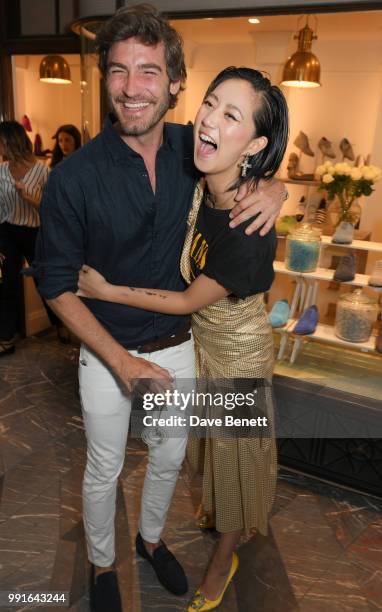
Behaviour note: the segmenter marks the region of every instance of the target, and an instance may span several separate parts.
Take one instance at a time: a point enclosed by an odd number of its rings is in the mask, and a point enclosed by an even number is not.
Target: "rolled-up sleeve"
[[[83,190],[77,179],[69,180],[60,173],[58,168],[53,170],[44,189],[40,210],[41,223],[37,240],[34,260],[30,273],[35,277],[40,294],[47,299],[52,299],[66,292],[73,292],[77,291],[78,272],[84,262],[86,226],[85,199]]]

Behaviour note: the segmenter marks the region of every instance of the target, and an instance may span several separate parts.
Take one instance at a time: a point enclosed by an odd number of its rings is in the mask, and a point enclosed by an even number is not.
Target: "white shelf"
[[[373,287],[368,283],[370,276],[363,274],[356,274],[352,281],[334,281],[334,270],[326,268],[318,268],[313,272],[294,272],[286,268],[285,262],[275,261],[274,266],[275,272],[295,277],[297,281],[292,302],[291,311],[292,317],[295,317],[296,306],[300,305],[301,312],[315,302],[319,285],[317,281],[332,281],[352,286],[363,287],[369,287],[378,292],[382,291],[381,287]],[[304,339],[350,348],[363,352],[379,354],[375,348],[376,337],[372,335],[366,343],[349,342],[336,336],[332,325],[318,323],[315,333],[308,335],[293,334],[293,329],[298,319],[290,318],[285,326],[278,328],[274,328],[274,331],[281,334],[280,346],[278,355],[278,359],[282,359],[286,349],[289,337],[294,338],[293,347],[289,362],[293,364],[303,344]],[[382,253],[382,243],[358,240],[354,240],[350,245],[343,245],[332,243],[332,237],[324,235],[321,239],[321,248],[329,246],[362,250],[370,252]],[[302,279],[315,281],[312,283],[302,282]],[[280,239],[286,236],[279,236]]]
[[[332,236],[321,235],[321,245],[325,246],[329,245],[333,247],[346,248],[362,250],[373,252],[382,252],[382,243],[378,242],[367,241],[357,240],[353,240],[351,244],[340,244],[332,242]]]
[[[320,182],[316,180],[307,180],[291,179],[287,177],[283,177],[279,178],[278,176],[278,178],[282,183],[299,185],[315,187],[318,187],[320,184]]]
[[[317,268],[314,272],[310,272],[304,273],[292,271],[286,268],[285,262],[275,261],[274,264],[274,268],[275,272],[276,272],[292,276],[296,276],[304,278],[310,278],[315,280],[334,281],[333,276],[335,271],[331,269],[321,268]],[[364,287],[368,286],[369,275],[360,274],[356,274],[354,280],[350,281],[335,281],[333,282],[340,282],[343,284],[351,285],[360,287]],[[370,288],[378,290],[380,288],[372,287]]]
[[[298,319],[290,318],[285,325],[280,327],[276,327],[272,328],[273,332],[279,333],[283,333],[290,332],[292,327],[293,327],[297,320]]]
[[[375,344],[376,336],[372,335],[368,341],[363,343],[357,342],[350,342],[342,339],[336,336],[334,331],[334,327],[330,325],[318,323],[315,331],[313,334],[307,335],[294,334],[294,337],[303,339],[304,338],[311,340],[315,340],[349,348],[354,348],[363,352],[369,352],[378,353],[375,349]],[[293,328],[298,319],[288,321],[287,327],[280,328],[289,333],[293,334]]]
[[[351,244],[341,244],[332,242],[332,236],[322,235],[321,238],[321,246],[330,246],[334,247],[355,249],[360,250],[364,250],[374,252],[382,252],[382,242],[377,242],[357,240],[353,240]],[[284,239],[287,237],[283,235],[277,235],[277,239]]]

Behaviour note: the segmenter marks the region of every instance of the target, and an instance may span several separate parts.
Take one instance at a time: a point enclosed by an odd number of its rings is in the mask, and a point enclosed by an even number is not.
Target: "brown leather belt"
[[[175,334],[171,336],[152,341],[134,348],[139,353],[149,353],[153,352],[167,348],[177,346],[191,339],[190,324],[188,324],[182,328]]]

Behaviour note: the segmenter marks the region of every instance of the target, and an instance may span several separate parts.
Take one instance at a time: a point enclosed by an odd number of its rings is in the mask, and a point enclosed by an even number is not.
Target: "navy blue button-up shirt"
[[[163,144],[158,151],[156,159],[156,194],[152,189],[143,158],[124,143],[108,118],[101,133],[88,144],[74,153],[52,171],[44,192],[40,209],[41,225],[33,268],[41,295],[46,298],[54,298],[65,292],[75,292],[77,288],[78,272],[84,262],[93,267],[114,284],[142,287],[149,287],[180,291],[186,288],[179,267],[187,220],[197,176],[193,163],[192,127],[172,124],[165,124]],[[86,299],[85,303],[98,320],[118,342],[128,349],[153,340],[173,335],[185,324],[187,317],[164,315],[102,301]]]

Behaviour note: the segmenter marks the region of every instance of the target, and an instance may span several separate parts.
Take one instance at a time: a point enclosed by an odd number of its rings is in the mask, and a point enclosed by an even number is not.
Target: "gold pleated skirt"
[[[248,535],[255,530],[267,535],[268,516],[274,501],[277,476],[277,454],[274,436],[270,434],[273,428],[273,414],[272,391],[270,385],[264,389],[264,404],[261,408],[268,418],[267,436],[262,437],[231,437],[207,436],[203,439],[190,438],[187,451],[187,457],[192,469],[203,473],[202,506],[205,513],[214,515],[216,528],[221,532],[229,532],[241,529]],[[195,341],[196,361],[196,374],[199,379],[264,379],[270,383],[274,365],[272,333],[265,309],[263,293],[243,299],[226,297],[192,315],[192,327]],[[193,204],[188,221],[188,228],[181,260],[181,271],[186,281],[190,284],[190,248],[197,216],[203,193],[203,184],[199,183],[195,192]]]

